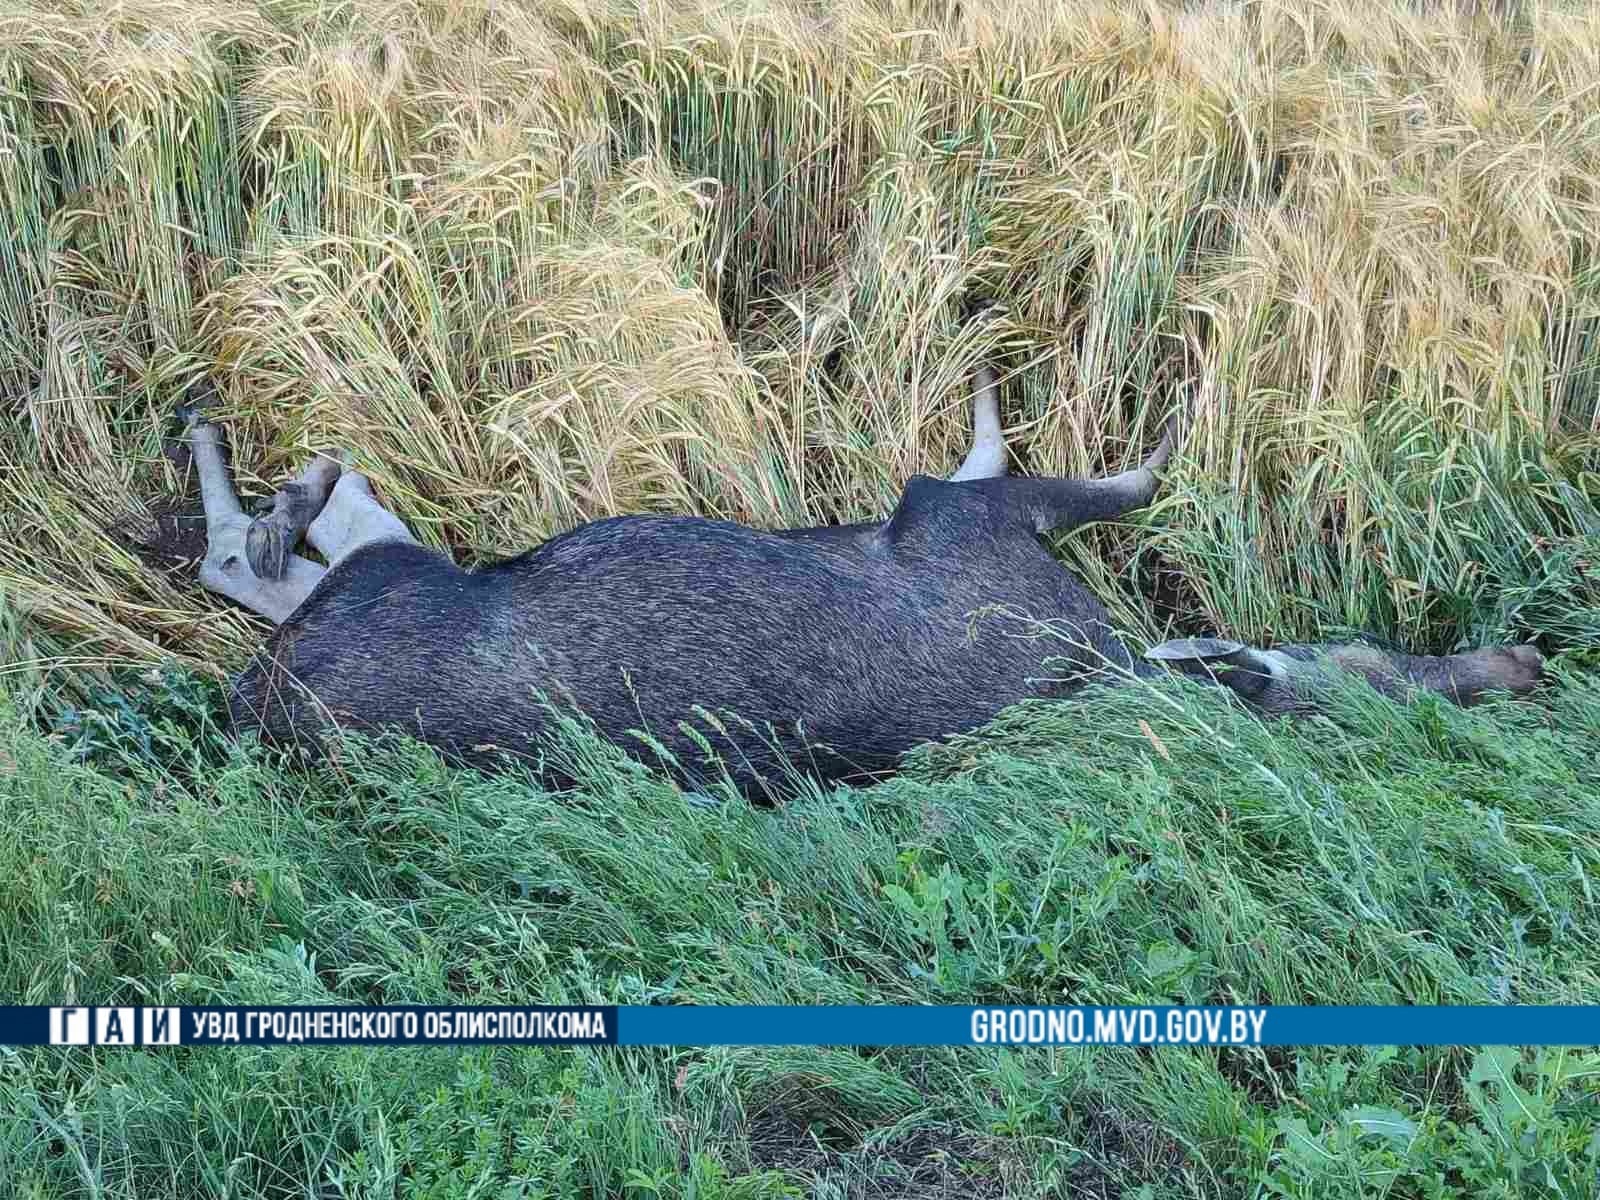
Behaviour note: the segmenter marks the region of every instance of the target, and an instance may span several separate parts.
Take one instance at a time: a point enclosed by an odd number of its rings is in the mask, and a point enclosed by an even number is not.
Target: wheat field
[[[579,0],[199,4],[184,0],[18,5],[0,6],[0,318],[0,594],[12,615],[8,659],[60,684],[109,664],[171,660],[212,672],[236,663],[262,627],[199,589],[181,552],[156,552],[195,493],[171,415],[192,381],[215,382],[243,489],[266,494],[314,447],[350,450],[417,535],[471,565],[522,550],[582,520],[620,512],[691,512],[783,526],[881,515],[909,475],[950,471],[964,450],[969,372],[996,363],[1014,469],[1047,475],[1120,469],[1146,448],[1176,405],[1192,420],[1181,460],[1142,529],[1104,529],[1061,547],[1129,631],[1213,629],[1254,641],[1359,630],[1420,650],[1538,637],[1548,650],[1590,644],[1600,630],[1595,569],[1600,513],[1600,12],[1587,4],[1469,7],[1320,0],[1231,3],[601,3]]]

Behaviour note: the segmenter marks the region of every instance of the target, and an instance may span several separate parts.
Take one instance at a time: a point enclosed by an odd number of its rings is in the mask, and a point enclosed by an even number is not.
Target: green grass
[[[890,1003],[1600,1003],[1600,679],[1560,664],[1547,704],[1397,706],[1355,686],[1343,691],[1328,718],[1267,727],[1217,695],[1176,683],[1015,710],[984,732],[922,752],[904,776],[870,789],[823,792],[778,809],[691,806],[676,789],[580,734],[565,742],[579,784],[551,795],[524,779],[452,772],[415,744],[354,745],[311,774],[229,744],[209,719],[208,688],[178,679],[69,717],[43,738],[11,703],[0,738],[0,993],[26,1003]],[[1357,1197],[1590,1196],[1600,1165],[1600,1055],[1552,1050],[710,1049],[586,1051],[195,1048],[168,1052],[8,1050],[0,1060],[0,1174],[20,1196],[746,1196],[1081,1195]]]

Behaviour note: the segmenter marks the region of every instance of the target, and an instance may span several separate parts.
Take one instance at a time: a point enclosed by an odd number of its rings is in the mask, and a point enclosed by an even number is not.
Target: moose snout
[[[1465,706],[1475,705],[1494,692],[1524,695],[1536,688],[1544,676],[1544,658],[1535,645],[1528,643],[1514,646],[1490,647],[1463,653],[1436,660],[1412,659],[1409,674],[1415,682],[1441,690]]]
[[[1489,651],[1497,657],[1490,669],[1491,676],[1495,681],[1492,686],[1516,694],[1525,694],[1537,686],[1544,676],[1544,659],[1537,647],[1531,643]]]

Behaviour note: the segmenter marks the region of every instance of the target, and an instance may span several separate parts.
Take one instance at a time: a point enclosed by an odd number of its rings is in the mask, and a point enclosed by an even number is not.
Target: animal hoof
[[[202,407],[193,403],[185,402],[176,408],[176,416],[184,431],[191,434],[196,430],[205,427],[210,424]]]
[[[963,298],[961,302],[964,319],[971,321],[987,321],[1004,315],[1008,311],[1003,304],[990,296],[974,293]]]
[[[201,378],[188,386],[185,399],[176,410],[176,415],[187,431],[208,423],[206,412],[216,405],[216,396],[215,387],[207,380]]]
[[[1144,657],[1150,660],[1169,663],[1208,662],[1230,658],[1246,648],[1243,644],[1227,640],[1201,637],[1173,639],[1151,647],[1144,652]]]
[[[287,564],[289,544],[279,521],[270,515],[253,519],[247,529],[245,539],[246,558],[252,571],[260,580],[277,580],[283,577]]]

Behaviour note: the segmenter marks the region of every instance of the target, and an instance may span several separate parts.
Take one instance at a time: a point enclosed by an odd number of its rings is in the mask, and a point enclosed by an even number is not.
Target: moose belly
[[[1025,696],[1040,694],[1041,662],[1071,642],[1039,635],[1038,622],[1076,616],[1070,577],[1050,563],[1040,573],[1013,570],[999,596],[969,564],[947,571],[871,558],[857,546],[798,543],[708,521],[690,529],[644,520],[590,525],[527,556],[472,575],[421,547],[393,545],[362,552],[331,573],[276,635],[266,661],[240,679],[234,716],[273,735],[297,740],[332,723],[363,729],[396,726],[454,756],[485,762],[506,753],[537,761],[548,756],[549,736],[560,720],[577,718],[641,758],[697,785],[729,772],[748,791],[783,776],[853,777],[890,770],[901,753],[920,742],[971,729]]]

